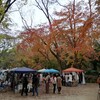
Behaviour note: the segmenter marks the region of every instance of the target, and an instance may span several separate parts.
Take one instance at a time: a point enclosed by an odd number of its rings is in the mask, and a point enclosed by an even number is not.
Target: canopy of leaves
[[[97,59],[99,55],[99,53],[95,52],[94,47],[94,40],[96,40],[98,41],[100,37],[99,33],[98,35],[99,31],[98,26],[95,24],[97,20],[97,15],[91,10],[91,5],[89,6],[90,8],[86,7],[87,8],[83,7],[82,2],[77,3],[77,5],[75,2],[71,3],[71,2],[67,5],[63,7],[65,8],[58,12],[56,11],[53,13],[58,17],[51,22],[49,18],[48,18],[50,26],[42,26],[38,28],[30,29],[26,31],[21,34],[22,41],[18,46],[18,50],[22,56],[24,56],[26,60],[27,58],[28,64],[32,64],[35,60],[33,62],[33,58],[37,56],[50,62],[52,59],[53,58],[54,60],[55,58],[58,63],[60,68],[63,69],[64,67],[65,66],[72,65],[76,67],[78,66],[82,67],[84,62],[82,61],[87,61],[90,59]]]

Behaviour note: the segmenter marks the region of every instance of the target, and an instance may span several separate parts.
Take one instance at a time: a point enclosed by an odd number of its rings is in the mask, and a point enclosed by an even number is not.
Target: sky
[[[20,11],[23,12],[22,15],[27,23],[29,27],[30,26],[35,26],[39,24],[47,22],[47,20],[45,16],[42,11],[37,8],[38,7],[33,6],[34,0],[27,0],[29,1],[27,5],[24,5]],[[12,23],[13,21],[13,26],[11,26],[11,27],[13,31],[18,30],[24,30],[22,29],[23,25],[21,17],[19,13],[20,12],[15,10],[18,10],[18,4],[20,3],[16,2],[12,7],[11,11],[10,12],[10,16]],[[60,10],[60,7],[56,5],[52,5],[54,6],[50,8],[50,13],[51,13],[55,10]],[[61,4],[65,4],[67,0],[59,0]],[[32,24],[31,21],[31,17],[32,19]]]
[[[42,11],[37,8],[38,7],[33,6],[34,2],[34,0],[28,0],[27,4],[28,2],[28,4],[23,6],[20,11],[23,13],[21,13],[23,17],[28,25],[28,26],[32,26],[33,27],[38,25],[39,24],[48,22],[47,21],[47,20],[45,16]],[[17,3],[13,3],[15,4],[13,5],[9,15],[10,15],[11,21],[13,22],[13,26],[11,26],[12,31],[14,32],[18,31],[17,32],[19,31],[23,31],[23,27],[22,29],[23,25],[22,20],[18,10],[18,6],[21,4],[19,2],[15,2]],[[61,8],[61,6],[54,5],[49,9],[50,11],[51,14],[54,10],[59,11]],[[59,2],[63,5],[67,3],[69,3],[67,2],[71,0],[59,0]],[[77,0],[75,1],[79,1],[81,0]],[[21,0],[23,1],[25,0]]]

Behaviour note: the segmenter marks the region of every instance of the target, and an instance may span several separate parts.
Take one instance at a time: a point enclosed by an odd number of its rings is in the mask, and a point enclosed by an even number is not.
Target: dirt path
[[[98,88],[98,84],[94,84],[90,83],[85,85],[80,85],[76,87],[63,87],[62,89],[62,93],[60,94],[56,94],[58,93],[54,94],[53,95],[52,91],[51,89],[49,94],[45,94],[44,92],[44,88],[42,87],[40,87],[40,91],[42,92],[40,92],[38,97],[36,96],[32,96],[32,93],[29,93],[28,96],[20,96],[20,93],[16,93],[10,92],[0,93],[0,100],[97,100],[97,94]]]

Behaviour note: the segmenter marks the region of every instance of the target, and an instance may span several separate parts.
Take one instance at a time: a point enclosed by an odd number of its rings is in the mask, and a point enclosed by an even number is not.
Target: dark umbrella
[[[24,67],[20,67],[22,68],[16,68],[11,71],[11,72],[18,73],[33,73],[38,71],[35,70],[30,68]]]

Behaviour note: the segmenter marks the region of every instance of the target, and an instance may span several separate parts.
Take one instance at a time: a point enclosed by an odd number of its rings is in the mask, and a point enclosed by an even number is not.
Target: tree
[[[4,68],[8,68],[14,66],[16,65],[14,64],[18,65],[14,62],[16,62],[15,55],[16,55],[15,51],[15,47],[18,42],[17,43],[17,38],[14,37],[6,34],[1,34],[0,37],[0,67]]]
[[[41,5],[40,6],[40,2],[36,0],[35,0],[37,4],[37,7],[43,12],[47,19],[49,24],[49,31],[48,35],[49,33],[49,38],[47,38],[47,41],[44,41],[44,39],[42,39],[43,44],[48,47],[49,47],[49,49],[50,53],[54,56],[59,64],[60,68],[59,66],[60,71],[62,68],[62,66],[65,66],[64,62],[60,59],[60,53],[57,49],[59,44],[57,42],[55,37],[56,35],[54,31],[53,30],[52,23],[53,17],[51,17],[49,10],[50,10],[49,7],[51,5],[54,3],[57,3],[57,0],[52,0],[54,1],[50,0],[46,0],[48,1],[43,0],[41,1]],[[54,45],[50,47],[51,44],[52,44]],[[52,49],[52,47],[54,48],[56,49]]]
[[[42,11],[45,16],[47,19],[49,23],[49,28],[52,28],[51,23],[51,22],[53,18],[53,16],[52,18],[49,10],[51,9],[49,9],[51,5],[55,4],[57,1],[58,0],[45,0],[47,1],[43,0],[35,0],[36,4],[35,6]]]
[[[48,37],[43,34],[40,34],[44,32],[43,28],[37,28],[39,29],[35,29],[27,30],[27,31],[22,33],[21,36],[23,39],[21,43],[21,44],[18,45],[18,51],[20,51],[23,55],[24,53],[24,57],[26,54],[27,58],[29,58],[33,59],[33,57],[37,56],[38,58],[38,55],[41,59],[41,55],[46,59],[44,60],[48,60],[50,63],[49,51],[47,47],[43,42],[43,41],[47,41],[46,38]],[[35,62],[38,63],[40,62]]]
[[[83,9],[80,3],[81,3],[80,1],[77,5],[75,2],[76,1],[74,0],[74,2],[69,4],[70,5],[67,5],[65,9],[60,12],[56,12],[56,16],[57,15],[61,17],[59,21],[59,19],[54,21],[54,26],[58,28],[57,30],[63,37],[63,39],[58,39],[63,41],[61,42],[64,42],[64,44],[63,48],[62,48],[65,54],[63,55],[66,55],[68,52],[69,57],[68,55],[68,59],[71,54],[73,61],[73,66],[78,66],[79,61],[77,61],[81,58],[78,59],[78,58],[81,54],[86,60],[90,55],[91,57],[91,52],[93,55],[94,51],[93,44],[93,39],[92,34],[93,36],[93,30],[91,30],[93,23],[94,19],[94,15],[90,10],[88,10],[89,11],[91,12],[88,12],[87,13],[87,8],[85,11],[85,8],[83,13],[82,10]],[[67,56],[63,56],[65,57]]]
[[[3,0],[0,0],[0,24],[2,22],[4,18],[6,13],[7,13],[10,8],[14,3],[16,0],[5,0],[7,1]]]
[[[50,22],[49,27],[47,25],[46,28],[43,26],[38,28],[30,29],[25,32],[22,35],[22,41],[20,45],[18,46],[23,52],[24,50],[24,54],[28,55],[28,57],[34,57],[34,54],[38,55],[41,54],[45,59],[49,61],[49,59],[50,61],[52,56],[56,59],[59,65],[59,69],[62,70],[64,67],[64,65],[67,66],[69,61],[69,64],[74,66],[76,67],[81,65],[83,59],[87,61],[93,54],[94,58],[92,59],[96,59],[96,52],[94,51],[94,47],[93,40],[96,36],[94,35],[94,31],[96,32],[93,28],[92,26],[94,22],[94,18],[95,16],[93,12],[92,14],[91,8],[81,8],[83,7],[82,4],[84,2],[80,2],[76,3],[75,0],[74,1],[69,3],[67,6],[64,6],[64,9],[59,12],[55,12],[55,13],[58,17],[55,18],[59,18],[61,19],[56,19]]]
[[[100,0],[96,0],[96,2],[95,2],[97,6],[97,8],[96,8],[100,14]]]

